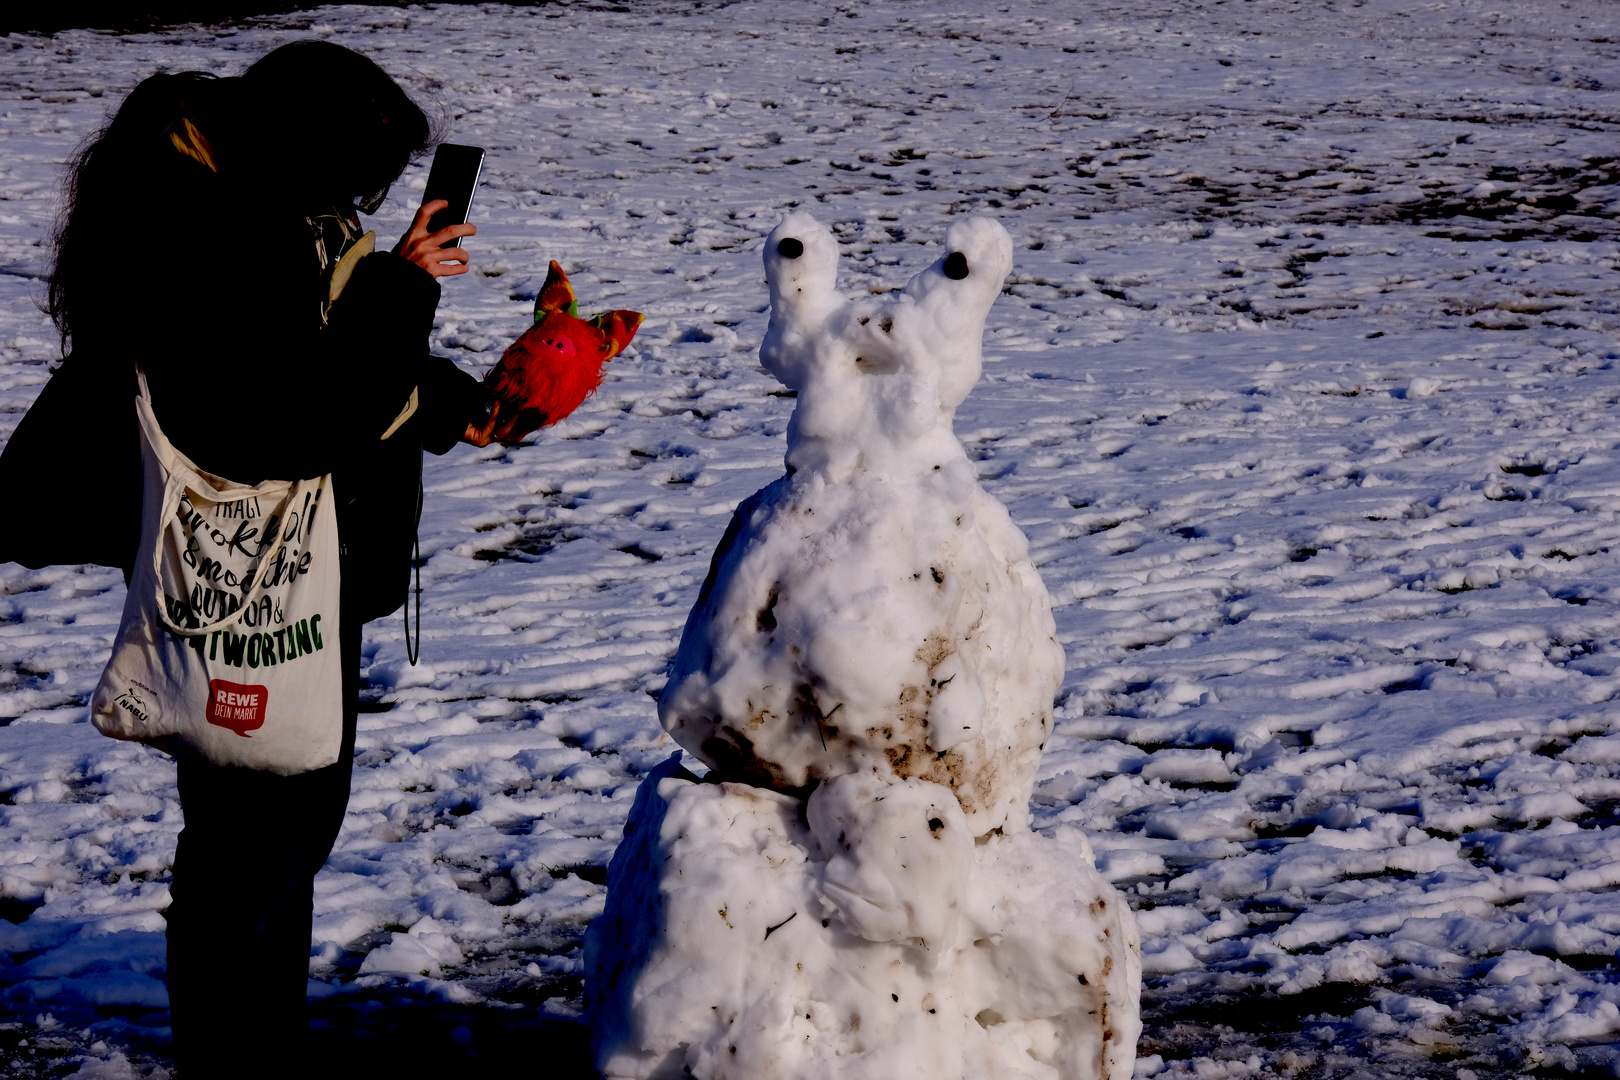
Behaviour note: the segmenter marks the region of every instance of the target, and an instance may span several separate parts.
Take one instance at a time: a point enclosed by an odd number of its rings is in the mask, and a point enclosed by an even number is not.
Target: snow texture
[[[986,321],[983,374],[953,423],[979,483],[1009,510],[1049,591],[1066,670],[1030,805],[1037,832],[1079,828],[1137,916],[1144,953],[1143,1077],[1604,1075],[1620,1060],[1620,653],[1619,220],[1620,6],[1595,0],[1534,3],[1250,0],[706,3],[338,7],[213,29],[0,38],[0,439],[46,380],[57,344],[37,305],[61,165],[136,80],[160,68],[235,72],[278,41],[317,35],[366,52],[442,108],[455,140],[489,147],[471,273],[447,283],[433,346],[480,375],[526,326],[549,259],[558,258],[590,309],[635,308],[648,319],[581,411],[524,447],[461,448],[429,463],[422,532],[424,664],[411,668],[397,620],[368,627],[356,792],[333,859],[318,879],[311,985],[321,1032],[385,1034],[363,1045],[483,1056],[507,1044],[526,1070],[582,1028],[581,945],[641,778],[673,752],[653,707],[725,523],[741,501],[780,474],[792,399],[754,359],[769,326],[758,259],[767,233],[795,209],[827,222],[841,254],[839,292],[880,296],[942,256],[948,226],[969,213],[996,217],[1013,238],[1013,274]],[[97,735],[84,718],[125,594],[116,570],[2,566],[0,582],[0,1073],[149,1075],[167,1059],[162,922],[179,815],[168,761]],[[426,918],[439,975],[358,970]],[[427,170],[414,164],[371,224],[384,239],[404,229]],[[90,498],[6,507],[0,517],[70,527],[94,515]]]

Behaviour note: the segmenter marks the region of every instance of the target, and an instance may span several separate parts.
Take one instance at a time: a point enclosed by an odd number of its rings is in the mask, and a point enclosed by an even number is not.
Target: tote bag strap
[[[150,394],[144,371],[137,371],[140,394],[135,404],[142,436],[161,466],[165,484],[158,520],[159,535],[153,547],[154,606],[160,625],[169,632],[182,637],[198,637],[235,620],[239,611],[256,603],[266,590],[260,569],[287,546],[288,538],[278,523],[276,545],[253,561],[251,585],[242,598],[240,607],[212,621],[192,627],[178,625],[169,617],[161,570],[164,545],[162,534],[179,505],[181,496],[188,487],[206,490],[223,501],[260,496],[279,489],[289,505],[302,484],[274,482],[254,487],[240,485],[206,475],[172,445],[162,431],[151,406]]]

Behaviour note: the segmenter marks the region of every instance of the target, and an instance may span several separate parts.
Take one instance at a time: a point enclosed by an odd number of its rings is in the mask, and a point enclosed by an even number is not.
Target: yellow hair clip
[[[192,122],[189,118],[181,117],[169,130],[170,141],[180,153],[200,163],[216,173],[218,169],[213,156],[212,146],[208,139]]]

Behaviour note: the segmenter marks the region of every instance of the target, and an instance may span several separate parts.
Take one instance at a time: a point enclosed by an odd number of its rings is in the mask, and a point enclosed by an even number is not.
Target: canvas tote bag
[[[141,433],[144,480],[141,544],[110,661],[91,700],[91,721],[105,735],[148,742],[173,753],[198,753],[214,764],[242,766],[290,775],[333,764],[341,751],[342,715],[338,542],[331,477],[243,486],[202,471],[170,444],[156,420],[144,375],[135,404]]]

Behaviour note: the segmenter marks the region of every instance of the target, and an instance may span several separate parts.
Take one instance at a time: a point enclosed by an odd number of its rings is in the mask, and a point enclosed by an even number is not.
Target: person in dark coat
[[[55,477],[96,478],[107,499],[97,529],[8,529],[0,534],[0,560],[27,564],[94,563],[132,569],[140,534],[142,468],[134,407],[137,368],[145,370],[157,419],[173,444],[204,470],[242,484],[333,474],[341,549],[341,643],[345,671],[342,751],[335,765],[294,776],[216,765],[191,754],[177,760],[183,817],[168,911],[168,973],[175,1054],[183,1079],[295,1073],[305,1038],[313,879],[335,843],[349,795],[356,718],[361,624],[401,606],[420,503],[421,452],[444,453],[463,437],[475,441],[490,408],[483,385],[427,350],[442,277],[467,271],[467,251],[439,245],[475,233],[471,224],[426,231],[435,202],[423,207],[397,248],[362,257],[334,303],[329,277],[359,232],[358,207],[373,210],[409,160],[432,142],[428,119],[397,84],[370,60],[333,44],[311,41],[279,47],[233,79],[189,73],[155,75],[139,84],[71,168],[47,301],[67,355],[0,455],[0,492],[22,506],[38,485]]]

